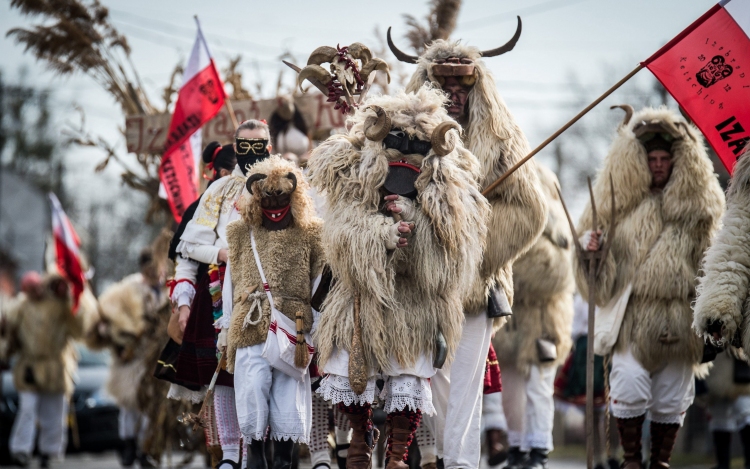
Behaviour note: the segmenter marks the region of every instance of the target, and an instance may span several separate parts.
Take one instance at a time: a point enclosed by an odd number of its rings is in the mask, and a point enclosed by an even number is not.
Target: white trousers
[[[118,431],[120,439],[135,439],[140,443],[142,442],[145,431],[148,426],[148,419],[137,410],[124,407],[120,407],[118,417]]]
[[[445,366],[434,375],[431,381],[433,402],[436,409],[436,418],[426,422],[435,436],[438,454],[443,454],[445,469],[468,468],[479,468],[481,453],[481,422],[483,387],[485,368],[492,330],[492,322],[483,311],[479,316],[465,317],[462,335],[452,364]]]
[[[610,391],[612,415],[617,418],[632,418],[649,413],[651,421],[659,423],[677,423],[682,425],[686,411],[693,401],[695,395],[694,378],[692,365],[682,362],[667,362],[657,371],[650,373],[639,363],[629,349],[624,352],[614,352],[612,360],[612,368],[610,376]]]
[[[710,416],[709,428],[710,432],[719,431],[734,432],[739,430],[750,424],[750,395],[742,395],[733,400],[723,400],[711,403],[708,407],[708,412]]]
[[[507,433],[508,429],[508,425],[503,408],[502,392],[498,392],[496,393],[488,394],[483,396],[483,406],[482,410],[483,428],[484,431],[491,430],[501,430]]]
[[[312,419],[310,377],[306,374],[304,380],[299,381],[272,367],[261,354],[265,344],[258,344],[253,346],[240,348],[236,352],[234,380],[237,417],[241,433],[247,443],[251,440],[263,440],[266,434],[266,430],[270,425],[270,438],[277,440],[291,440],[295,442],[308,444]]]
[[[19,409],[13,427],[9,444],[11,453],[32,454],[36,436],[37,422],[39,426],[39,452],[52,457],[63,457],[67,440],[67,428],[68,400],[63,393],[56,394],[25,392],[19,392]]]
[[[520,447],[522,451],[527,451],[533,448],[537,448],[553,451],[552,433],[554,420],[554,380],[556,367],[541,367],[532,365],[527,378],[515,366],[506,366],[502,368],[503,387],[502,400],[502,406],[507,420],[508,432],[508,442],[511,447]]]

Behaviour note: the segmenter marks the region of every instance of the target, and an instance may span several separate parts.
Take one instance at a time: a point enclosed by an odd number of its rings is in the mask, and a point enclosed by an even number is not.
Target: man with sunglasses
[[[724,198],[698,130],[677,113],[666,109],[644,109],[636,114],[630,106],[620,106],[627,112],[593,188],[598,211],[596,232],[586,231],[582,244],[590,251],[601,250],[603,237],[612,245],[598,272],[595,295],[600,310],[597,314],[594,351],[600,355],[612,354],[610,382],[611,412],[616,419],[624,453],[623,469],[643,468],[641,442],[644,420],[650,419],[651,468],[668,468],[677,433],[694,398],[694,371],[703,360],[704,344],[692,329],[693,317],[691,307],[696,295],[696,279],[703,254],[717,229],[723,212]],[[578,287],[585,298],[588,294],[588,263],[579,264],[576,271]],[[579,223],[580,232],[592,228],[592,209],[588,205]],[[610,177],[615,191],[616,215],[612,215]],[[616,217],[616,227],[609,226]]]

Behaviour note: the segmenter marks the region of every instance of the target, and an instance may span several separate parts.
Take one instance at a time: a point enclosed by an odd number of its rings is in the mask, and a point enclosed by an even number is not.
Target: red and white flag
[[[198,166],[195,160],[201,156],[201,139],[200,130],[202,126],[216,115],[224,104],[226,96],[223,84],[209,51],[207,44],[198,23],[197,37],[183,75],[183,83],[179,91],[168,133],[161,165],[159,171],[160,179],[166,190],[167,198],[175,220],[179,223],[185,210],[198,196]]]
[[[49,195],[51,203],[52,225],[52,230],[55,247],[56,264],[60,273],[70,284],[73,296],[73,313],[77,311],[80,296],[84,289],[85,281],[79,250],[80,246],[80,240],[55,194],[51,193]]]
[[[642,64],[650,70],[665,87],[700,129],[731,175],[737,159],[750,139],[750,0],[722,0]]]

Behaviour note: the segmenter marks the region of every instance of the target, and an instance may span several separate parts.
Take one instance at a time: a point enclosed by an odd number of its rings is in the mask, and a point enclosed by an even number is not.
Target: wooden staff
[[[640,63],[635,69],[610,88],[584,109],[543,142],[530,153],[505,172],[504,174],[488,186],[482,191],[482,195],[486,196],[519,168],[575,123],[597,105],[639,72],[644,67]]]
[[[238,122],[229,96],[228,95],[225,99],[225,105],[226,109],[228,112],[233,125],[235,130],[239,127],[239,123]]]
[[[354,295],[353,316],[353,329],[352,340],[349,355],[348,369],[350,385],[355,394],[360,395],[365,392],[367,383],[367,368],[365,363],[364,350],[361,334],[360,312],[361,300],[358,290]]]
[[[585,428],[587,452],[587,469],[593,469],[594,465],[593,454],[593,446],[595,426],[594,421],[594,344],[595,322],[595,291],[597,279],[607,258],[616,229],[616,210],[612,177],[610,176],[611,206],[611,221],[607,238],[601,250],[589,251],[581,246],[578,235],[559,188],[556,188],[568,220],[579,260],[582,265],[588,264],[587,280],[589,293],[588,298],[588,328],[586,366],[586,409]],[[588,178],[588,184],[590,195],[592,214],[592,233],[596,236],[598,228],[598,216],[590,178]]]
[[[222,352],[216,369],[209,386],[200,410],[198,414],[188,413],[183,416],[183,423],[189,424],[192,423],[194,432],[200,427],[205,428],[207,424],[205,420],[205,416],[209,406],[213,405],[213,392],[220,372],[226,365],[226,353]]]

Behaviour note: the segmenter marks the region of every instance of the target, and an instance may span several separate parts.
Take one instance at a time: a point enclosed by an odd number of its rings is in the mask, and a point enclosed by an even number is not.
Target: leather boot
[[[669,463],[676,439],[680,424],[670,424],[651,422],[651,450],[650,469],[666,469],[670,467]]]
[[[295,442],[290,439],[288,440],[275,440],[274,443],[273,469],[291,469],[292,465]]]
[[[731,432],[725,431],[714,431],[713,434],[714,450],[717,464],[713,469],[730,469],[731,453],[731,439],[732,435]]]
[[[620,469],[643,469],[642,454],[642,446],[641,442],[642,436],[642,429],[645,418],[645,414],[637,417],[624,419],[622,418],[617,418],[617,426],[624,453],[623,457],[624,459]]]
[[[390,424],[388,428],[388,444],[390,452],[387,462],[386,469],[408,469],[409,467],[404,460],[407,454],[410,441],[412,434],[411,423],[408,417],[402,416],[394,416],[390,418]]]
[[[539,448],[532,448],[529,454],[528,462],[522,467],[525,469],[547,469],[548,456],[549,452],[545,449]]]
[[[491,466],[497,466],[506,460],[508,456],[508,448],[507,433],[502,430],[496,429],[490,429],[485,432],[486,445],[488,454],[488,464]]]
[[[741,429],[739,433],[743,448],[744,462],[744,466],[746,469],[750,469],[750,425],[746,425]]]
[[[527,460],[528,453],[521,451],[519,447],[510,447],[508,451],[507,466],[506,464],[505,469],[522,469]]]
[[[265,442],[262,440],[251,440],[247,449],[247,469],[266,469],[268,468],[265,450]]]
[[[121,441],[120,458],[120,462],[122,467],[131,467],[135,463],[137,456],[137,449],[138,451],[137,443],[135,438],[128,438]]]
[[[361,413],[346,413],[349,419],[352,430],[352,435],[350,444],[347,455],[346,466],[347,469],[371,469],[372,452],[377,442],[379,436],[379,432],[373,425],[371,420],[372,416],[372,410],[368,408]]]

